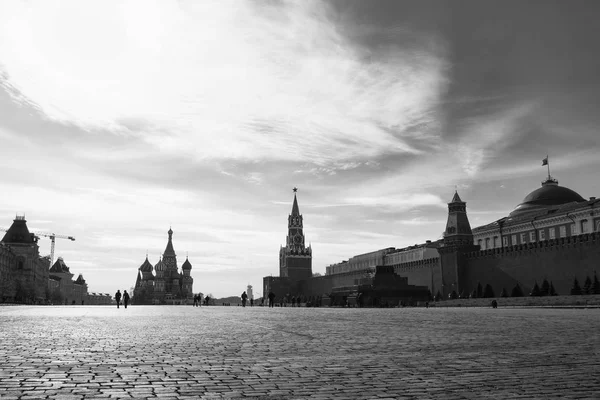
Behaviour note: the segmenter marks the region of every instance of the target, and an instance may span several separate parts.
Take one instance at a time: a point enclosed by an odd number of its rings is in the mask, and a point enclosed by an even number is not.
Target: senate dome
[[[510,214],[511,217],[535,211],[540,211],[550,207],[559,206],[574,202],[582,202],[586,201],[583,197],[571,189],[564,187],[558,185],[558,181],[549,177],[546,181],[542,182],[542,187],[535,190],[528,194],[524,199]]]

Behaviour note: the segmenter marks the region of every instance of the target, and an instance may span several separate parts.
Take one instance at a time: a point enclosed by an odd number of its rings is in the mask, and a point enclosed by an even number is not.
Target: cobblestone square
[[[160,398],[165,399],[206,399],[239,398],[282,399],[542,399],[554,398],[581,399],[600,398],[600,309],[468,308],[343,309],[307,308],[152,306],[131,306],[127,309],[105,306],[15,307],[0,307],[0,399]]]

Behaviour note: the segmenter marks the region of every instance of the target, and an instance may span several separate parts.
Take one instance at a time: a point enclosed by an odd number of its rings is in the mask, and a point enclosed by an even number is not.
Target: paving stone
[[[129,307],[127,315],[113,307],[92,306],[72,307],[24,307],[0,307],[0,399],[22,398],[81,399],[95,398],[228,399],[242,398],[269,399],[393,399],[586,398],[600,398],[600,351],[597,333],[600,329],[600,310],[451,308],[425,309],[330,309],[238,307]]]

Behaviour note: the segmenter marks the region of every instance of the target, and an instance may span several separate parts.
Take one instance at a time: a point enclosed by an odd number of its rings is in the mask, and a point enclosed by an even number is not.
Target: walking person
[[[241,296],[242,302],[242,306],[244,307],[246,306],[246,302],[248,297],[245,291],[244,291]]]
[[[126,309],[129,302],[130,297],[126,290],[124,290],[123,297],[124,308]]]
[[[271,290],[268,295],[269,305],[270,308],[274,307],[274,303],[275,295]]]
[[[121,295],[120,290],[116,290],[118,291],[115,294],[115,299],[117,304],[117,308],[121,307],[120,306],[120,301],[122,296]]]

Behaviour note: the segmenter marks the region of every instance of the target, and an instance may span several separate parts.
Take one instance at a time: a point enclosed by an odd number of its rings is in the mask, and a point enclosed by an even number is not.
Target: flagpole
[[[551,176],[550,174],[549,163],[549,158],[548,153],[546,158],[547,162],[547,165],[548,175],[549,180]]]

